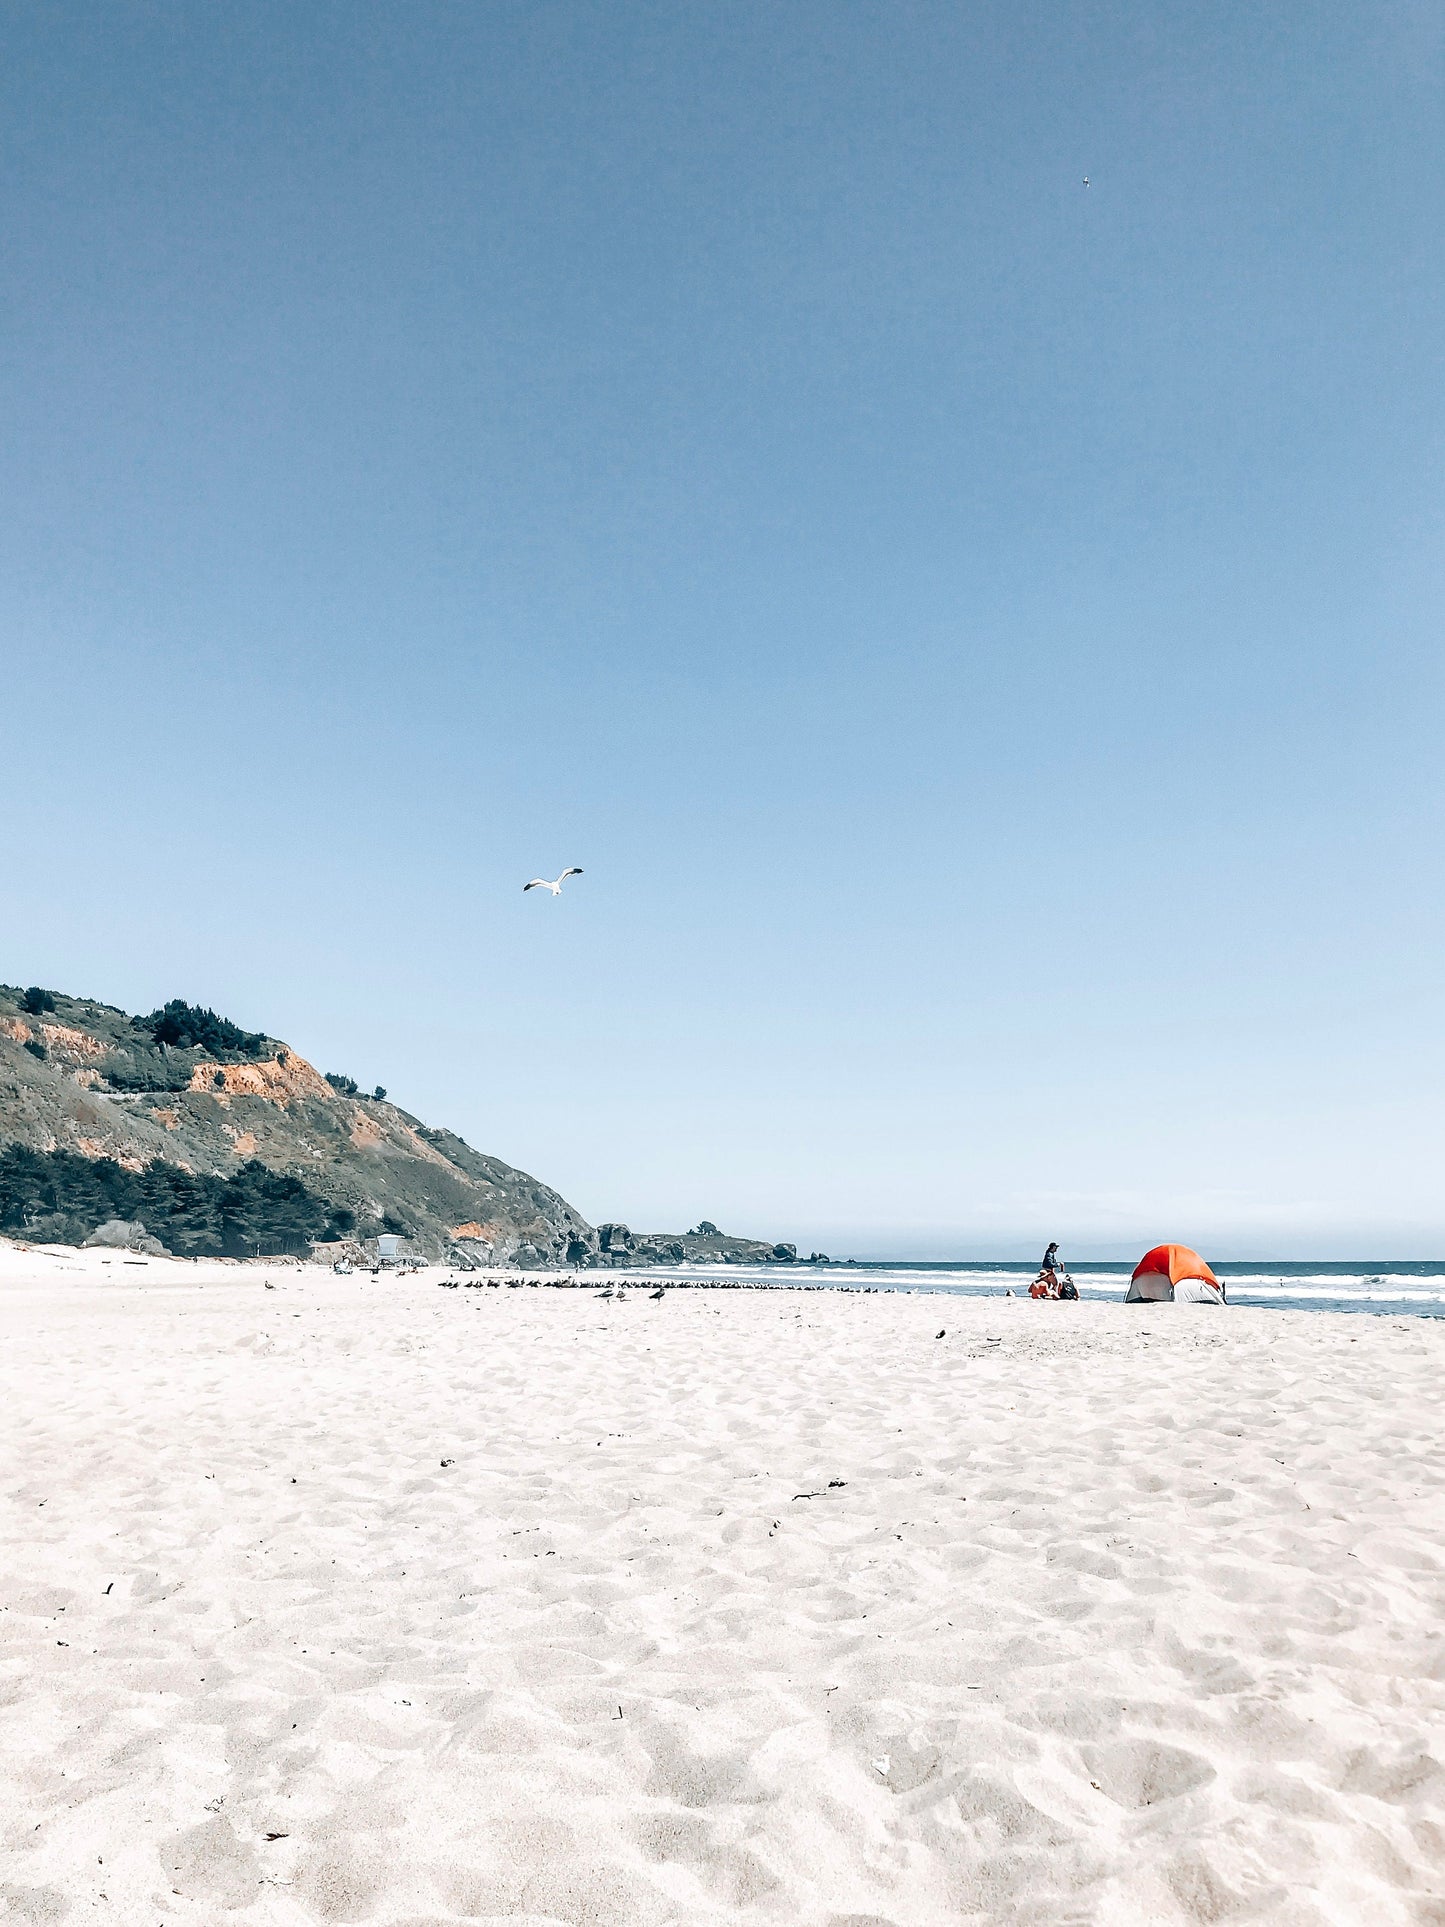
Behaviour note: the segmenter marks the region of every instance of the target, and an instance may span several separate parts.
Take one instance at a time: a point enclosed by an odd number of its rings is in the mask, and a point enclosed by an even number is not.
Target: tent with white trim
[[[1163,1244],[1150,1249],[1134,1269],[1125,1303],[1169,1301],[1222,1305],[1226,1302],[1224,1286],[1197,1252],[1180,1244]]]

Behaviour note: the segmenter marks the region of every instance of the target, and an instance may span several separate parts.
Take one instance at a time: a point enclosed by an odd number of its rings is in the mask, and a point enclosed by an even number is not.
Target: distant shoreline
[[[468,1270],[435,1262],[376,1265],[376,1276],[391,1281],[405,1275],[439,1284],[448,1280],[472,1289],[536,1286],[591,1292],[625,1289],[833,1292],[848,1295],[926,1295],[958,1301],[1023,1297],[1036,1268],[1019,1260],[893,1263],[835,1260],[819,1265],[804,1260],[792,1263],[636,1264],[604,1266],[498,1266]],[[1445,1317],[1445,1261],[1294,1261],[1263,1265],[1224,1261],[1216,1267],[1229,1288],[1230,1309],[1298,1310],[1433,1319]],[[46,1273],[91,1271],[96,1277],[119,1275],[119,1268],[149,1266],[180,1281],[211,1265],[218,1276],[299,1269],[311,1277],[331,1276],[331,1264],[316,1257],[180,1258],[131,1251],[39,1244],[8,1237],[0,1240],[4,1272],[38,1257]],[[1120,1303],[1132,1266],[1126,1261],[1076,1262],[1071,1269],[1083,1303]],[[374,1275],[371,1263],[352,1263],[351,1276],[368,1280]]]

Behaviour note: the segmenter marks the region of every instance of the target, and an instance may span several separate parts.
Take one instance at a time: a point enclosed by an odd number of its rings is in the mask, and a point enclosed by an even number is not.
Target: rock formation
[[[623,1223],[604,1223],[597,1228],[598,1250],[597,1262],[607,1265],[775,1263],[796,1262],[796,1246],[736,1237],[720,1232],[712,1222],[704,1220],[694,1230],[680,1234],[658,1233],[634,1233]]]

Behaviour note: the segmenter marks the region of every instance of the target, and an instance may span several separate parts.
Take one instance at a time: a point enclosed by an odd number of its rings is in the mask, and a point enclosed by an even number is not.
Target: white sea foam
[[[1398,1309],[1431,1316],[1445,1315],[1445,1267],[1428,1263],[1402,1268],[1398,1261],[1354,1266],[1295,1264],[1284,1266],[1220,1264],[1217,1268],[1233,1303],[1292,1308],[1376,1312]],[[743,1266],[675,1265],[662,1274],[682,1283],[709,1281],[756,1285],[950,1293],[969,1297],[1026,1293],[1033,1266],[970,1262],[957,1264],[850,1263]],[[1085,1264],[1071,1268],[1082,1297],[1122,1301],[1129,1283],[1129,1266]]]

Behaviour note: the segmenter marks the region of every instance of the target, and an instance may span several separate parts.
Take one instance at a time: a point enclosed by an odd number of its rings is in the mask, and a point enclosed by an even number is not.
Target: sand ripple
[[[581,1293],[378,1284],[158,1265],[117,1282],[13,1259],[1,1299],[4,1557],[0,1565],[0,1893],[15,1921],[478,1923],[531,1927],[787,1922],[803,1927],[920,1927],[927,1923],[1445,1923],[1445,1458],[1437,1421],[1445,1326],[1310,1314],[699,1291],[609,1305]]]

